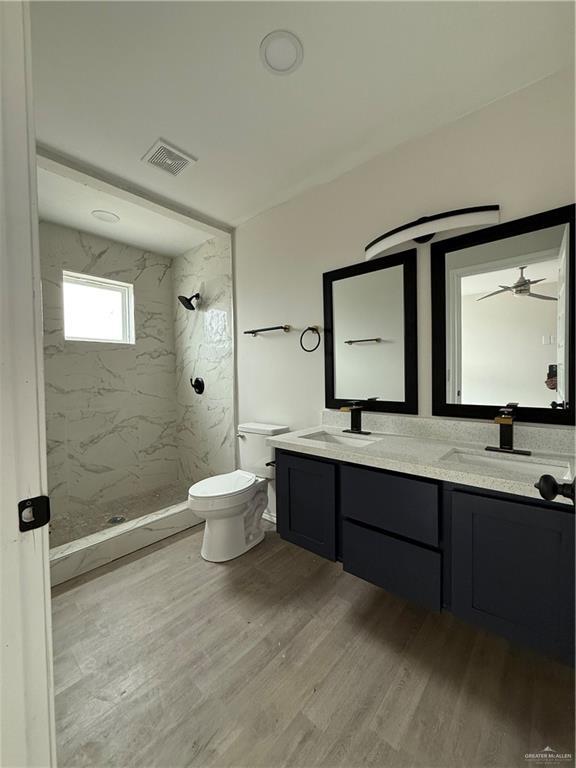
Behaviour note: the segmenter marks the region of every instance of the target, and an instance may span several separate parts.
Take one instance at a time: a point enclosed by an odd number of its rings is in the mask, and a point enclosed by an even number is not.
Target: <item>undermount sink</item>
[[[376,442],[377,438],[373,438],[363,435],[358,435],[335,433],[323,431],[319,431],[314,433],[302,436],[302,439],[313,440],[331,444],[335,444],[345,446],[364,447]]]
[[[560,459],[556,460],[535,456],[525,456],[510,454],[498,454],[482,453],[471,450],[452,449],[441,457],[440,461],[460,466],[464,469],[474,469],[492,471],[506,471],[530,480],[536,481],[543,474],[550,474],[558,480],[571,480],[570,462]]]

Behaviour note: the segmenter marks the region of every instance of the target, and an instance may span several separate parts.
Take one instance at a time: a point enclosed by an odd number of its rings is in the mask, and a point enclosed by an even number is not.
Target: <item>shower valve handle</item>
[[[196,394],[200,395],[204,393],[205,387],[205,383],[203,379],[199,377],[194,378],[190,378],[190,382]]]

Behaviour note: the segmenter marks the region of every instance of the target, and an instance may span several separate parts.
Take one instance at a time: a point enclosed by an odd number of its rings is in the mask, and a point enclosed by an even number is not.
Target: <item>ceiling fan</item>
[[[531,286],[541,282],[547,278],[543,278],[534,280],[529,279],[524,276],[524,271],[527,267],[523,265],[520,269],[520,276],[516,282],[511,286],[499,286],[500,290],[495,291],[479,298],[477,302],[502,293],[510,292],[515,296],[520,296],[549,301],[557,301],[557,297],[548,296],[531,292]]]

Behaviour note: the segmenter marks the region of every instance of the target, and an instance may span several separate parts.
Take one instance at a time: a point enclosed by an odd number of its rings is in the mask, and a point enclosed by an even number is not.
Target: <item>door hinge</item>
[[[48,496],[38,496],[32,498],[21,500],[18,504],[19,528],[21,532],[23,532],[41,527],[47,524],[50,520],[50,501]]]

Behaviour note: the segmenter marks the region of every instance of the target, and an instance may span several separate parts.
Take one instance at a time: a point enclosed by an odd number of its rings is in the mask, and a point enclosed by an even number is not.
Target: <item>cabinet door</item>
[[[455,614],[521,643],[525,643],[567,659],[572,658],[574,637],[573,629],[574,617],[574,516],[569,509],[565,512],[530,504],[454,491],[452,503],[452,608]]]
[[[277,516],[277,529],[282,538],[327,558],[334,560],[336,556],[336,515],[335,492],[336,469],[333,464],[314,459],[310,459],[277,452],[276,464]]]

